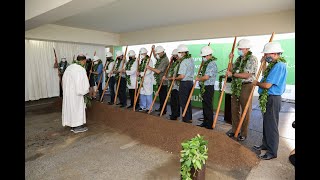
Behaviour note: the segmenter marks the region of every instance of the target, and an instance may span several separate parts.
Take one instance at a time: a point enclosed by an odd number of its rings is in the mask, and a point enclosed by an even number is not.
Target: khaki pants
[[[245,107],[250,94],[253,87],[251,82],[247,84],[243,84],[242,87],[239,99],[239,101],[237,101],[237,99],[233,94],[231,97],[231,103],[232,123],[232,131],[234,134],[237,128],[242,114],[242,109],[243,111]],[[248,125],[249,125],[252,108],[252,98],[250,102],[249,101],[249,106],[240,131],[241,135],[242,136],[247,137],[248,129]]]

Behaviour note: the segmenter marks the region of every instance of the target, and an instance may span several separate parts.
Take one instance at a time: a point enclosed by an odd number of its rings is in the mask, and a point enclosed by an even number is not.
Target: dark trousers
[[[60,90],[59,95],[60,97],[64,97],[63,96],[62,83],[60,81],[59,83],[59,90]]]
[[[111,98],[110,101],[112,104],[114,102],[115,94],[115,86],[114,88],[115,82],[115,77],[110,77],[109,84],[108,83]]]
[[[266,111],[263,115],[263,136],[262,143],[267,149],[267,153],[273,155],[273,156],[277,156],[278,147],[279,143],[279,133],[278,129],[279,119],[279,115],[281,107],[281,97],[280,95],[276,96],[272,95],[268,95],[268,100],[266,106]]]
[[[134,95],[135,89],[129,89],[130,102],[130,106],[134,106],[134,99],[135,93]],[[139,97],[138,97],[136,105],[136,107],[139,107]]]
[[[160,106],[160,110],[163,108],[164,102],[166,98],[167,94],[167,85],[162,85],[160,90],[159,93]],[[166,112],[167,110],[167,106],[166,104],[163,112]]]
[[[180,117],[180,106],[179,95],[179,91],[175,89],[171,91],[170,103],[171,107],[171,116],[172,118],[176,118]]]
[[[182,112],[183,112],[186,107],[187,109],[185,116],[185,117],[182,118],[183,121],[186,122],[190,120],[192,120],[192,110],[191,101],[188,106],[187,108],[186,105],[186,104],[190,93],[193,85],[193,81],[181,81],[180,83],[179,90],[180,106],[181,104]]]
[[[98,89],[99,93],[99,98],[101,98],[103,91],[102,87],[102,83],[101,81]],[[96,86],[98,86],[98,82],[96,82]]]
[[[213,103],[212,103],[214,92],[214,85],[208,85],[206,86],[205,87],[205,91],[203,95],[202,96],[202,104],[204,119],[203,124],[208,128],[212,128],[213,122]]]
[[[118,93],[118,95],[120,102],[121,105],[125,106],[127,105],[127,101],[126,88],[126,79],[123,77],[121,77]]]

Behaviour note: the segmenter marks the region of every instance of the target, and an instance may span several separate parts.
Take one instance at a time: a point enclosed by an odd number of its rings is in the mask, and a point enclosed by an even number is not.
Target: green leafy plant
[[[205,163],[208,158],[208,149],[207,147],[208,141],[204,140],[204,137],[198,134],[195,137],[182,143],[181,142],[182,148],[180,158],[181,165],[181,169],[180,172],[183,180],[192,180],[191,175],[191,169],[194,168],[195,172],[192,176],[194,176],[196,172],[202,169]]]

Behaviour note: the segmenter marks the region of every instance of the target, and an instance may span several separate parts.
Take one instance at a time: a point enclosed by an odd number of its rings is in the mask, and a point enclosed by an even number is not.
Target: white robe
[[[131,85],[128,84],[128,81],[127,84],[128,89],[135,89],[136,85],[136,80],[137,64],[138,64],[136,59],[135,61],[132,65],[130,69],[131,70],[126,70],[126,74],[130,76]]]
[[[65,71],[63,77],[63,92],[62,115],[62,126],[76,127],[82,125],[86,123],[86,119],[85,108],[86,106],[84,100],[84,95],[89,92],[89,85],[88,78],[86,72],[84,68],[77,64],[70,64]]]
[[[145,95],[152,95],[153,93],[153,71],[149,70],[146,70],[146,73],[144,79],[143,86],[140,91],[140,94]],[[148,66],[153,67],[153,63],[151,59]],[[144,72],[141,72],[140,75],[143,76],[144,76]]]

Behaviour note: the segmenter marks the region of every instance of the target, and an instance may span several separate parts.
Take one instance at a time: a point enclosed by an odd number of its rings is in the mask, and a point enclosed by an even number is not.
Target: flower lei
[[[268,93],[268,89],[263,89],[262,92],[259,97],[259,105],[261,109],[261,110],[264,114],[266,111],[266,104],[268,100],[267,101]],[[263,77],[261,81],[261,82],[265,82],[268,76],[270,71],[276,63],[280,62],[280,61],[284,63],[286,63],[286,59],[285,61],[284,57],[281,57],[276,60],[276,61],[268,63],[268,65],[264,72],[263,73]]]
[[[234,67],[232,73],[242,73],[244,70],[245,65],[246,67],[247,62],[252,54],[251,50],[250,52],[249,50],[245,57],[242,61],[242,64],[241,61],[241,57],[238,57],[235,64],[235,69]],[[231,86],[232,95],[236,96],[237,98],[238,101],[240,96],[242,84],[242,79],[240,78],[232,77],[232,81]]]
[[[209,63],[217,59],[216,57],[212,56],[212,58],[208,59],[210,60],[205,61],[201,70],[200,75],[203,76],[204,76],[205,73],[208,65]],[[200,91],[202,96],[204,94],[205,90],[204,81],[200,81],[199,84],[201,88]]]
[[[135,59],[131,59],[133,60],[129,60],[126,64],[125,70],[130,70],[132,66],[135,61]],[[130,85],[131,85],[130,75],[127,75],[126,73],[126,80],[129,86]]]
[[[119,60],[118,58],[115,70],[116,72],[119,68],[122,60]],[[119,73],[118,72],[115,76],[115,80],[117,81],[119,77]]]
[[[160,82],[160,74],[154,73],[154,75],[156,82],[156,86],[159,86]],[[155,69],[156,67],[157,69],[160,64],[162,60],[162,59],[166,57],[166,54],[164,54],[163,57],[158,60],[157,61],[155,65]]]

